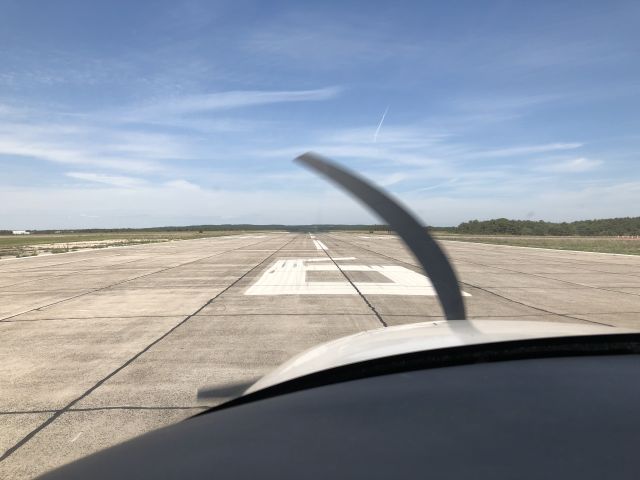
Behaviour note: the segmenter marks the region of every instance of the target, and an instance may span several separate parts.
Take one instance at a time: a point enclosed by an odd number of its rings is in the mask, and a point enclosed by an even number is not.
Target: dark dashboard
[[[637,478],[640,471],[640,360],[636,335],[631,336],[636,340],[612,355],[601,350],[590,356],[588,347],[579,355],[545,355],[541,358],[515,358],[446,366],[404,369],[396,368],[386,374],[358,375],[289,391],[240,400],[93,455],[43,476],[48,479],[91,478],[364,478],[485,478],[489,479],[562,478]]]

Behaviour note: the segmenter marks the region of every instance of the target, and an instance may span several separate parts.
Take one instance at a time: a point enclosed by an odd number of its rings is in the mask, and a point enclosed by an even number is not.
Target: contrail
[[[373,140],[375,144],[377,142],[377,138],[380,130],[385,118],[389,108],[389,106],[387,106],[378,125],[374,134]]]

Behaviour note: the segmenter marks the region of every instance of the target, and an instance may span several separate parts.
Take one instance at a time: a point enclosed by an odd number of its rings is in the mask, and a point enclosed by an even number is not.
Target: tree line
[[[353,230],[357,231],[380,232],[389,232],[389,226],[382,224],[369,225],[365,224],[320,224],[298,225],[270,224],[261,225],[249,224],[221,224],[219,225],[200,225],[178,226],[168,226],[141,228],[104,228],[45,230],[29,230],[34,234],[68,234],[72,233],[91,234],[126,233],[149,232],[176,232],[193,231],[197,232],[218,231],[261,231],[268,230],[298,232],[343,230],[348,231]],[[12,230],[0,230],[0,235],[12,235]]]
[[[526,235],[549,236],[635,236],[640,235],[640,217],[616,218],[588,220],[556,223],[540,220],[536,221],[528,220],[513,220],[502,218],[487,220],[473,220],[461,223],[456,227],[427,227],[432,231],[464,234],[495,235]],[[352,225],[339,224],[307,225],[284,225],[278,224],[264,225],[238,224],[226,225],[207,225],[171,226],[148,228],[77,229],[73,230],[32,230],[32,233],[48,234],[61,233],[127,233],[131,232],[218,231],[276,230],[297,232],[343,230],[378,232],[389,232],[389,227],[383,224],[369,225],[356,224]],[[12,235],[11,230],[0,230],[0,235]]]
[[[476,220],[461,223],[456,227],[445,229],[438,228],[434,230],[445,230],[453,233],[470,234],[532,235],[547,236],[631,236],[640,235],[640,217],[625,217],[621,218],[599,219],[556,223],[552,222],[525,220],[512,220],[501,218],[482,221]]]

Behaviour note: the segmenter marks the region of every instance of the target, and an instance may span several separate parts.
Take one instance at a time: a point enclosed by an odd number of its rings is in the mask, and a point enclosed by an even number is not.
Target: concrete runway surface
[[[297,353],[324,341],[369,329],[442,318],[435,295],[408,252],[394,236],[339,233],[298,234],[259,233],[0,261],[0,452],[5,452],[0,463],[0,478],[30,478],[49,469],[153,429],[176,422],[226,399],[197,401],[197,388],[257,378]],[[640,328],[640,257],[559,251],[456,242],[442,242],[462,281],[469,317],[591,323]]]

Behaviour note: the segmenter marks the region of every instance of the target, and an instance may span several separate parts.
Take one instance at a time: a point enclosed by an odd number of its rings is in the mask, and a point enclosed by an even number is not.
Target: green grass
[[[92,242],[115,241],[114,245],[131,245],[179,240],[214,237],[226,235],[247,234],[243,231],[205,231],[201,233],[197,231],[175,231],[165,232],[130,231],[114,233],[72,233],[17,235],[0,235],[0,257],[18,257],[33,256],[39,253],[64,253],[82,248],[105,248],[110,245],[97,243],[93,245],[82,245],[77,242]]]
[[[595,252],[640,255],[640,239],[631,239],[612,237],[576,237],[520,236],[474,235],[450,235],[436,234],[436,238],[443,240],[496,244],[529,247]]]

